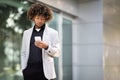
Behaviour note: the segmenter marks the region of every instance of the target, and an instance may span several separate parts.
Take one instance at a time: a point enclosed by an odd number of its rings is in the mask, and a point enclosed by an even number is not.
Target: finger
[[[37,46],[37,44],[38,43],[34,42],[34,45]]]

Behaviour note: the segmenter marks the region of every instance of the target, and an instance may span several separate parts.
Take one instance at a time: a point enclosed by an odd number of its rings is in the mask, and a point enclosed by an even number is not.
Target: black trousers
[[[28,63],[27,67],[25,67],[27,68],[23,70],[23,74],[24,80],[49,80],[45,78],[43,70],[43,65],[40,63]]]

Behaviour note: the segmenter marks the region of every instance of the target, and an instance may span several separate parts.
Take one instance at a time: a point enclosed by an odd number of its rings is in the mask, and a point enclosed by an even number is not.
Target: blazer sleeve
[[[24,68],[26,56],[26,52],[25,39],[25,33],[24,31],[22,40],[21,53],[21,66],[23,70]]]
[[[50,45],[49,46],[47,50],[45,50],[46,54],[47,52],[49,56],[54,57],[59,57],[60,53],[60,42],[58,32],[56,31],[52,36],[52,44]]]

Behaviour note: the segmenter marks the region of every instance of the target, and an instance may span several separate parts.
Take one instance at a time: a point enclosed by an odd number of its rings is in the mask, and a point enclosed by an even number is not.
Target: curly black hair
[[[50,20],[51,20],[53,13],[53,11],[47,6],[38,2],[33,4],[32,4],[27,13],[27,16],[29,20],[33,20],[34,17],[38,15],[39,16],[43,16],[45,18],[46,22]]]

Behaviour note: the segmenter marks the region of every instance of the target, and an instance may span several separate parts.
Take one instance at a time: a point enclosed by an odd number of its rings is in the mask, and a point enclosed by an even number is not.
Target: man
[[[33,27],[29,29],[24,31],[23,36],[22,44],[21,55],[21,63],[23,74],[24,80],[54,80],[56,77],[54,66],[54,57],[59,57],[60,48],[59,44],[59,40],[58,33],[57,31],[47,26],[46,23],[47,22],[50,20],[51,20],[53,14],[51,9],[44,5],[39,3],[36,3],[32,5],[28,11],[27,16],[32,22],[33,20],[34,25]]]

